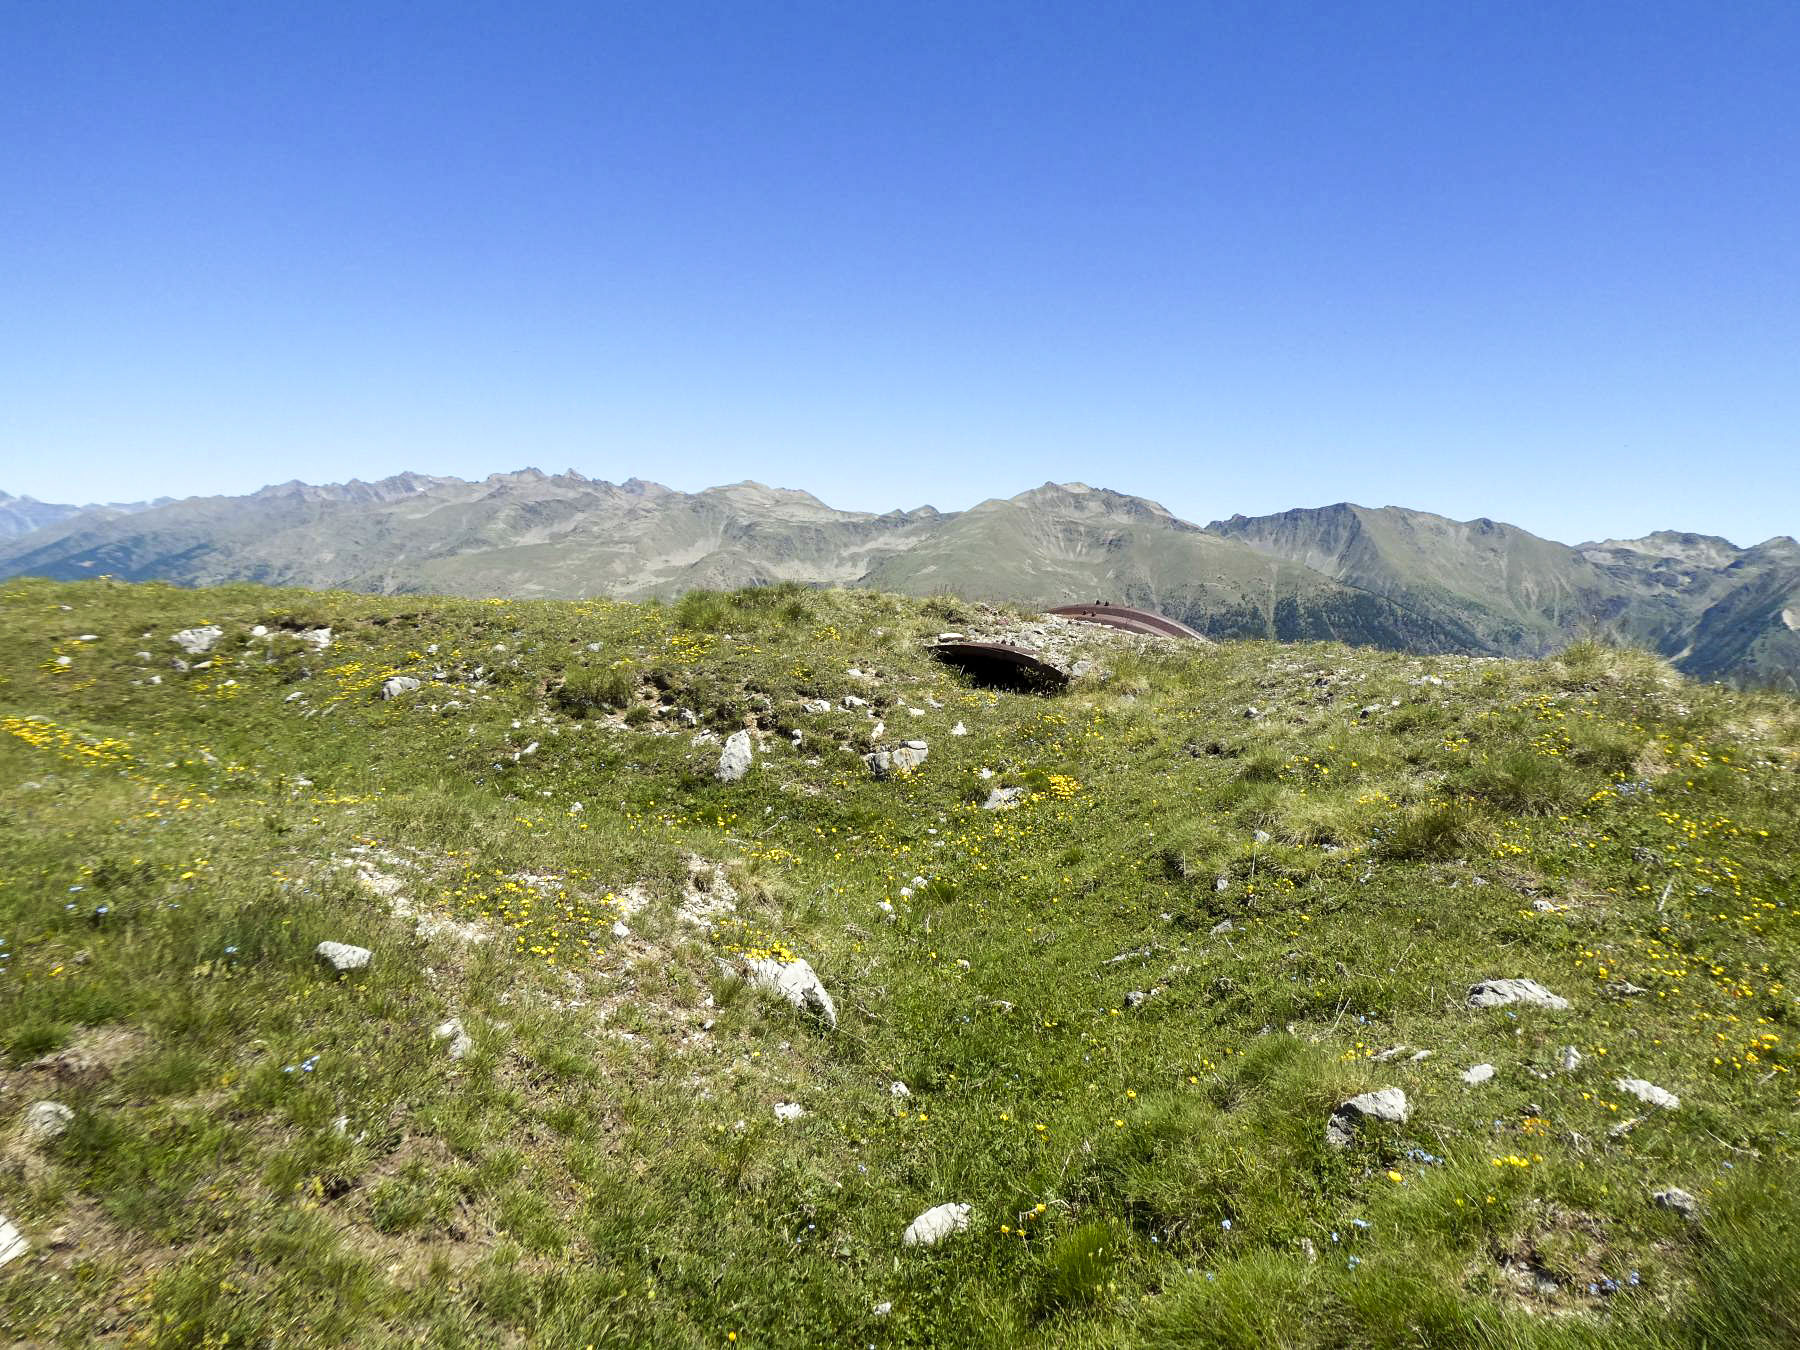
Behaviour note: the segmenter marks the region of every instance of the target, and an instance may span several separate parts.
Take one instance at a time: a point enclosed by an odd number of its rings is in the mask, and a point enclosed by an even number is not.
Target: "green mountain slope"
[[[1047,484],[1012,498],[991,500],[950,518],[908,551],[886,558],[862,579],[873,588],[916,594],[943,592],[1015,603],[1048,605],[1099,598],[1154,609],[1216,636],[1322,639],[1432,651],[1461,647],[1455,629],[1324,577],[1307,567],[1267,557],[1179,520],[1155,502],[1078,484]]]

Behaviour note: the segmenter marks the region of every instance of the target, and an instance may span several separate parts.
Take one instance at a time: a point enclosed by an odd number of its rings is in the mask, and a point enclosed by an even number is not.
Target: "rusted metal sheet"
[[[1190,626],[1150,611],[1130,607],[1106,604],[1073,604],[1050,609],[1047,613],[1080,621],[1101,624],[1130,632],[1204,641],[1204,636]]]
[[[980,642],[950,642],[937,644],[929,649],[937,659],[960,669],[981,683],[1030,692],[1051,692],[1066,689],[1071,678],[1068,672],[1029,651],[1003,644]]]

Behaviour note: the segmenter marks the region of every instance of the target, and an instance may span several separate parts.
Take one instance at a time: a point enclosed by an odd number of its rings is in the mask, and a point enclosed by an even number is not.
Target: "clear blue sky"
[[[9,0],[0,19],[0,487],[57,501],[247,491],[274,480],[374,478],[404,469],[475,476],[528,464],[693,488],[747,477],[810,489],[837,506],[964,506],[1056,478],[1150,495],[1191,520],[1348,500],[1501,518],[1566,541],[1676,526],[1753,541],[1800,525],[1800,3],[1022,3],[241,3]]]

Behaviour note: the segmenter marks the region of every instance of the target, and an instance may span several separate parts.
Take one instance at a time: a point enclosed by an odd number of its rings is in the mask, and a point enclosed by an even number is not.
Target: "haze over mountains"
[[[1046,605],[1096,597],[1152,607],[1216,636],[1328,639],[1414,650],[1540,656],[1586,634],[1612,634],[1658,650],[1693,677],[1800,690],[1800,545],[1784,535],[1744,549],[1718,537],[1672,532],[1569,546],[1487,519],[1464,522],[1396,507],[1330,506],[1195,525],[1142,498],[1076,484],[1050,484],[955,513],[926,507],[878,514],[835,510],[808,493],[745,482],[689,494],[635,478],[619,484],[527,469],[474,481],[409,473],[371,483],[273,485],[251,495],[75,509],[0,494],[0,576],[115,577],[203,585],[235,581],[390,593],[641,598],[788,580]]]

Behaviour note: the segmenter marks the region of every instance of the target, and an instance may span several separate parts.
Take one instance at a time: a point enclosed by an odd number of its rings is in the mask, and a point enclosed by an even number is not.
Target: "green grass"
[[[1088,646],[1101,672],[1052,697],[976,689],[922,650],[936,631],[977,621],[964,602],[774,587],[653,604],[487,602],[94,583],[0,589],[0,1197],[34,1249],[0,1272],[0,1326],[42,1343],[718,1346],[765,1344],[1173,1346],[1783,1346],[1799,1340],[1792,1078],[1800,704],[1679,681],[1654,659],[1590,644],[1535,665],[1264,642],[1133,652],[1097,629]],[[720,966],[740,951],[804,955],[837,1000],[832,1033]],[[1407,1091],[1412,1119],[1331,1149],[1323,1125],[1337,1102],[1383,1085]],[[914,775],[876,782],[861,762],[874,726],[848,694],[931,755]],[[1467,1011],[1469,984],[1506,975],[1540,980],[1572,1008]],[[930,1251],[900,1248],[907,1222],[946,1200],[972,1204],[972,1228]],[[48,1097],[76,1112],[60,1140],[28,1147],[14,1131],[27,1105]],[[176,671],[168,634],[210,620],[227,630],[208,666]],[[743,727],[760,738],[755,768],[740,784],[715,780],[720,737]],[[338,978],[311,954],[327,938],[371,948],[368,970]],[[1642,1076],[1682,1097],[1675,1113],[1641,1106],[1613,1082]],[[1649,1202],[1667,1184],[1701,1198],[1692,1225]],[[460,1061],[431,1032],[455,1016],[474,1041]],[[679,909],[735,897],[735,912],[696,926]],[[993,785],[1024,788],[1017,810],[980,810]],[[377,697],[392,673],[426,682],[398,700]],[[1501,1071],[1479,1088],[1459,1076],[1480,1061]],[[325,652],[291,634],[329,625]]]

